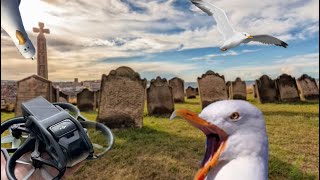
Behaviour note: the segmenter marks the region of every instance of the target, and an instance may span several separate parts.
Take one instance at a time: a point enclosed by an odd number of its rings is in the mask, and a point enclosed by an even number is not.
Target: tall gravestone
[[[295,102],[300,101],[299,93],[298,90],[295,78],[287,74],[283,74],[277,78],[276,81],[276,85],[279,91],[279,95],[280,101],[285,102]]]
[[[246,85],[245,81],[242,81],[241,78],[237,77],[235,81],[231,82],[229,89],[229,98],[231,99],[235,99],[246,100],[247,98]]]
[[[15,110],[15,116],[21,116],[22,114],[21,106],[22,102],[41,96],[48,100],[50,102],[52,102],[52,82],[42,77],[36,75],[32,75],[17,82],[17,92]]]
[[[173,98],[174,98],[174,102],[184,102],[184,81],[181,79],[176,77],[169,80],[169,84],[172,88]]]
[[[86,88],[77,94],[77,107],[78,107],[80,111],[93,111],[95,106],[94,96],[94,92],[90,91],[90,90]]]
[[[297,85],[300,92],[300,95],[303,100],[319,100],[319,89],[316,82],[315,78],[313,78],[307,75],[308,74],[303,74],[302,76],[297,79]]]
[[[39,23],[39,28],[33,28],[33,32],[38,33],[39,33],[37,37],[37,69],[38,75],[45,78],[46,79],[48,79],[48,69],[47,54],[46,39],[44,33],[48,34],[50,33],[49,29],[44,29],[44,23],[40,22]]]
[[[143,125],[143,121],[144,103],[145,97],[146,79],[141,79],[139,74],[128,67],[123,66],[111,71],[108,75],[103,74],[102,76],[100,94],[100,99],[98,111],[97,121],[105,124],[109,127],[112,128],[133,127],[137,127],[141,128]]]
[[[190,86],[188,86],[188,88],[186,90],[186,95],[187,99],[192,99],[196,98],[197,92],[196,93],[196,88],[194,88]]]
[[[168,117],[171,115],[174,110],[174,103],[172,89],[169,85],[166,79],[158,76],[156,79],[152,79],[150,83],[150,87],[148,88],[147,89],[147,106],[148,114],[151,115],[159,116]]]
[[[198,85],[201,103],[202,109],[203,109],[208,105],[216,101],[229,99],[228,98],[225,80],[223,75],[219,75],[219,74],[212,71],[207,71],[206,73],[201,76],[203,77],[198,77]]]
[[[274,102],[278,101],[279,95],[279,93],[274,80],[273,80],[269,77],[270,76],[264,75],[255,81],[255,85],[256,93],[258,99],[260,103],[267,103]]]

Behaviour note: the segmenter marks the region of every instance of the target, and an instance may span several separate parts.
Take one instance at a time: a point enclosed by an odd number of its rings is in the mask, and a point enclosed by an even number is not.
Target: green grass
[[[144,126],[140,129],[132,129],[114,130],[115,140],[114,148],[99,160],[91,161],[87,161],[74,176],[68,179],[167,179],[193,179],[203,155],[205,143],[205,137],[201,132],[182,120],[178,120],[171,121],[166,118],[159,118],[147,116],[145,111]],[[266,104],[258,104],[250,95],[248,100],[263,111],[265,117],[269,139],[269,179],[277,179],[281,180],[288,179],[296,180],[307,179],[319,179],[319,103],[308,103],[278,104],[274,103]],[[176,109],[185,108],[200,113],[200,108],[199,99],[195,99],[174,105]],[[95,112],[83,113],[85,117],[93,120],[97,117]],[[1,121],[13,117],[13,114],[1,113]]]

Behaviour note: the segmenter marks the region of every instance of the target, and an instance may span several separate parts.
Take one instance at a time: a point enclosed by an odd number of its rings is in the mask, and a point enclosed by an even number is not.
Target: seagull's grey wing
[[[257,36],[253,36],[253,38],[249,38],[245,39],[242,43],[247,43],[251,41],[254,41],[266,44],[272,44],[277,46],[281,46],[285,48],[287,48],[288,44],[281,40],[272,36],[266,35],[255,35]]]
[[[204,0],[191,0],[191,2],[199,8],[210,16],[213,16],[217,24],[218,29],[221,34],[223,34],[225,40],[233,36],[234,32],[234,30],[230,24],[230,23],[224,11],[223,10]]]

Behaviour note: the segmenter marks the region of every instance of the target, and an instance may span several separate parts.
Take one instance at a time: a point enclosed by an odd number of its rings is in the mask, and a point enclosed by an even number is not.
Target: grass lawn
[[[85,162],[81,169],[69,179],[126,179],[130,180],[135,179],[188,179],[192,180],[204,153],[205,137],[200,131],[194,128],[185,121],[180,119],[172,121],[165,118],[148,117],[145,112],[143,129],[134,129],[114,130],[115,140],[114,148],[99,160]],[[305,179],[319,179],[319,103],[271,104],[259,104],[249,94],[249,101],[255,105],[263,111],[265,117],[269,139],[269,179],[294,179],[298,180]],[[201,111],[198,97],[198,99],[188,100],[184,103],[174,105],[176,109],[185,108],[199,113]],[[95,112],[89,113],[82,113],[88,118],[93,120],[97,117]],[[1,113],[1,122],[13,116],[13,114]]]

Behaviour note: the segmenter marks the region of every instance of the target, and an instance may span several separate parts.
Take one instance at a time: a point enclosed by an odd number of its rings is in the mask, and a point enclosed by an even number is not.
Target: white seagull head
[[[207,106],[199,115],[189,110],[176,110],[171,117],[179,116],[182,117],[205,134],[207,138],[206,145],[206,149],[200,169],[197,174],[195,179],[202,179],[206,177],[211,169],[213,169],[219,162],[223,161],[227,162],[242,157],[251,156],[256,157],[260,157],[268,162],[268,140],[263,115],[260,110],[248,102],[241,100],[224,100],[222,101],[218,101]]]

